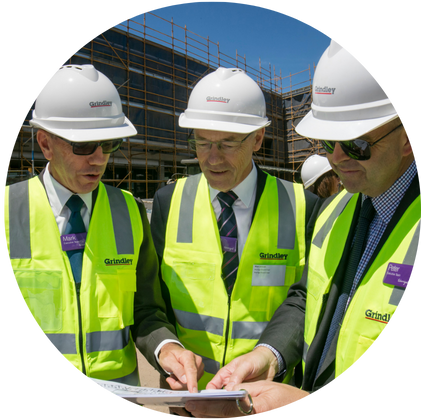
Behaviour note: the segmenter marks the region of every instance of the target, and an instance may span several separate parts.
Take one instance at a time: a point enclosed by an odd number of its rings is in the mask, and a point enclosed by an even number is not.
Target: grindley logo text
[[[336,88],[331,88],[327,86],[323,87],[315,86],[315,93],[318,94],[330,95],[334,95]]]
[[[206,96],[206,101],[209,102],[217,102],[224,103],[228,104],[230,100],[229,98],[220,97],[208,96],[207,98]]]
[[[108,258],[104,260],[105,265],[107,266],[126,265],[132,265],[133,259],[121,258],[123,259],[108,259]]]
[[[260,259],[263,260],[286,260],[288,256],[288,254],[283,254],[277,253],[273,254],[269,253],[260,253]]]
[[[91,108],[102,107],[107,107],[112,106],[112,101],[99,101],[95,102],[90,102],[89,104]]]
[[[391,316],[390,314],[383,314],[378,312],[374,312],[370,309],[367,309],[365,313],[365,315],[366,319],[371,320],[372,320],[387,324],[390,320]]]

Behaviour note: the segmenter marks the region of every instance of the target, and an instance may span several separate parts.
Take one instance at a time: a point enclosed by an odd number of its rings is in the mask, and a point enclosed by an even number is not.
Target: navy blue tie
[[[67,202],[66,205],[72,212],[66,227],[64,234],[81,233],[86,232],[85,226],[80,212],[82,207],[84,203],[82,199],[77,195],[72,195]],[[81,282],[81,278],[83,255],[84,250],[82,249],[72,250],[66,252],[68,256],[71,264],[74,280],[77,284]]]
[[[236,278],[239,264],[237,244],[237,225],[235,215],[232,206],[235,201],[238,197],[232,190],[226,193],[222,192],[218,193],[217,197],[221,205],[221,213],[218,219],[218,224],[223,251],[222,276],[228,293],[230,296]]]

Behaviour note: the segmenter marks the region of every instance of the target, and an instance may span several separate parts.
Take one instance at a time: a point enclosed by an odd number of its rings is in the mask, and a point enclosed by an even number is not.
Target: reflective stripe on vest
[[[402,264],[413,266],[415,262],[415,259],[419,241],[420,227],[420,223],[418,222],[415,232],[409,247]],[[395,287],[392,292],[389,302],[390,306],[391,305],[397,306],[400,302],[404,293],[405,289],[401,288]]]
[[[28,188],[28,181],[24,181],[19,183],[13,184],[9,187],[9,214],[10,236],[10,259],[18,259],[31,258],[30,239],[29,197]],[[133,254],[134,250],[132,226],[131,227],[130,218],[126,202],[120,190],[104,184],[109,199],[114,231],[117,254]]]
[[[278,212],[278,226],[282,226],[282,229],[278,229],[278,242],[277,247],[281,249],[294,249],[296,236],[296,207],[294,185],[277,178],[278,191],[278,195],[277,199],[279,208],[282,208],[282,212]],[[200,176],[192,176],[187,178],[185,186],[183,190],[181,202],[180,213],[184,216],[179,218],[177,242],[189,243],[193,243],[193,221],[194,205],[200,180]]]
[[[124,329],[117,331],[99,331],[88,333],[86,335],[86,348],[88,353],[94,352],[120,350],[123,349],[129,344],[130,336],[130,327],[125,327]],[[47,336],[57,349],[63,354],[77,354],[76,345],[75,334],[62,334],[58,333],[56,334],[46,334]]]
[[[184,328],[193,330],[198,331],[207,331],[208,333],[223,336],[224,330],[224,319],[208,316],[202,315],[195,313],[174,309],[174,312],[178,323]]]
[[[82,371],[81,355],[83,357],[87,375],[101,379],[112,380],[127,379],[132,384],[139,384],[132,381],[137,371],[136,351],[130,332],[130,326],[133,322],[134,293],[136,289],[136,268],[140,245],[143,239],[142,223],[138,207],[130,193],[100,183],[96,202],[91,219],[83,258],[82,279],[80,291],[80,315],[76,304],[77,298],[69,261],[65,252],[61,250],[60,238],[53,212],[45,210],[50,207],[47,196],[39,178],[35,178],[7,187],[5,203],[6,232],[12,264],[20,289],[33,315],[50,340],[63,355]],[[78,329],[80,316],[83,332],[80,336]],[[83,353],[79,353],[81,336]]]
[[[10,258],[12,259],[31,258],[30,235],[29,197],[28,185],[28,181],[12,184],[9,188],[9,208],[10,244]]]
[[[304,266],[305,252],[305,200],[302,185],[293,184],[268,175],[243,251],[238,271],[237,281],[234,286],[228,306],[228,297],[221,276],[222,252],[216,219],[210,200],[208,183],[202,174],[178,180],[172,198],[167,224],[164,253],[161,268],[162,277],[168,287],[177,323],[177,335],[186,348],[200,355],[204,360],[206,373],[199,383],[199,388],[203,388],[219,366],[246,352],[251,351],[275,311],[285,298],[290,285],[299,280]]]
[[[347,192],[340,198],[339,202],[335,205],[334,209],[326,220],[322,227],[318,231],[311,243],[319,248],[322,248],[324,241],[331,230],[333,225],[336,220],[340,215],[346,206],[353,195],[353,194]]]
[[[184,328],[199,331],[203,331],[220,336],[223,336],[224,332],[224,319],[218,318],[196,314],[198,313],[187,312],[175,309],[174,312],[178,323]],[[259,339],[268,322],[250,322],[234,321],[232,328],[232,339],[248,339],[255,340]]]

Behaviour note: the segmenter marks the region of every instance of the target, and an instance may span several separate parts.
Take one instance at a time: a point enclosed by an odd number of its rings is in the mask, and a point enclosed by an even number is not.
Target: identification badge
[[[402,288],[406,288],[413,268],[413,266],[409,265],[394,263],[389,263],[383,281],[383,283],[389,284],[395,286]]]
[[[237,238],[227,237],[225,237],[221,236],[221,243],[223,251],[228,252],[232,252],[232,253],[237,251]]]
[[[252,286],[284,286],[285,282],[286,266],[284,265],[253,265],[252,282]]]
[[[73,250],[84,249],[87,235],[86,231],[82,233],[75,233],[63,235],[59,238],[61,238],[62,250],[65,251],[69,251]]]

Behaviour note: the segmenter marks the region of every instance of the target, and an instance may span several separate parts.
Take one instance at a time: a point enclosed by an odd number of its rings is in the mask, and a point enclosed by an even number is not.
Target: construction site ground
[[[160,374],[152,367],[137,349],[137,362],[139,371],[140,381],[140,386],[146,386],[150,388],[159,388],[159,380]],[[164,406],[154,405],[144,405],[143,409],[152,413],[157,414],[168,417],[170,416],[170,412],[168,407]]]

